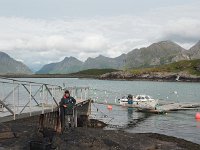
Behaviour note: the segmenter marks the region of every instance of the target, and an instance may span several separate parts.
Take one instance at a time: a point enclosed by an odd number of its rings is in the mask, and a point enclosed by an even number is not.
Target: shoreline
[[[104,130],[99,128],[79,127],[72,129],[68,130],[63,134],[54,134],[53,143],[54,147],[56,147],[60,150],[69,149],[77,150],[81,149],[90,150],[113,149],[117,149],[122,150],[120,149],[147,150],[167,150],[171,149],[188,150],[192,149],[195,150],[200,150],[200,145],[195,143],[190,142],[183,139],[178,138],[155,133],[129,133],[124,131],[118,130]],[[10,128],[13,133],[15,133],[16,137],[5,139],[0,139],[0,149],[5,150],[9,149],[14,150],[22,150],[20,149],[28,150],[30,146],[29,145],[30,141],[43,141],[44,139],[43,135],[37,130],[38,121],[38,117],[32,117],[9,122],[3,123],[4,128],[6,126]]]
[[[30,75],[0,75],[0,77],[7,78],[71,78],[88,79],[102,80],[115,81],[145,81],[160,82],[184,82],[199,83],[200,81],[200,77],[198,78],[194,78],[180,79],[177,81],[176,78],[172,78],[168,79],[164,78],[149,78],[145,77],[141,78],[142,77],[126,78],[107,78],[109,77],[103,78],[99,76],[89,75],[81,75],[63,74],[32,74]]]

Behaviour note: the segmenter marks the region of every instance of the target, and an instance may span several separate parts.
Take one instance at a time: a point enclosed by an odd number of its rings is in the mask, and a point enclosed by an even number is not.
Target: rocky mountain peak
[[[3,74],[9,73],[18,74],[31,74],[32,72],[26,65],[21,62],[17,61],[9,56],[9,55],[4,52],[0,52],[0,73]]]

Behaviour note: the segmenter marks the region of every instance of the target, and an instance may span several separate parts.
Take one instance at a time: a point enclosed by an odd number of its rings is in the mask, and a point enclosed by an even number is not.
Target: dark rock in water
[[[94,119],[88,119],[88,116],[83,115],[79,117],[77,121],[78,127],[83,127],[98,128],[103,128],[107,126],[107,124],[101,121]]]
[[[94,119],[90,119],[88,125],[88,127],[95,128],[103,128],[107,126],[107,124],[101,121]]]
[[[86,115],[81,115],[81,116],[77,118],[77,126],[80,127],[86,127],[88,123],[88,116]]]

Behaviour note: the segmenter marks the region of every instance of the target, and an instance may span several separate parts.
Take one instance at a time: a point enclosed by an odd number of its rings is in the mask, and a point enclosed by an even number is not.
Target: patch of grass
[[[120,70],[112,69],[87,69],[89,70],[85,70],[78,72],[72,74],[75,75],[85,75],[98,76],[102,75],[106,73],[115,72]]]

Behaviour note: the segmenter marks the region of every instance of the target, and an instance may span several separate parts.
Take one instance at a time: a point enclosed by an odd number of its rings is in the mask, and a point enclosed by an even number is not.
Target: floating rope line
[[[104,118],[107,118],[109,116],[102,111],[93,103],[92,102],[93,106],[97,109],[97,112],[101,112],[99,113],[103,114]]]
[[[112,118],[107,122],[104,123],[109,124],[114,118],[115,117],[110,117],[102,111],[93,103],[92,102],[93,106],[97,109],[97,112],[99,112],[104,115],[102,116],[105,118]]]

